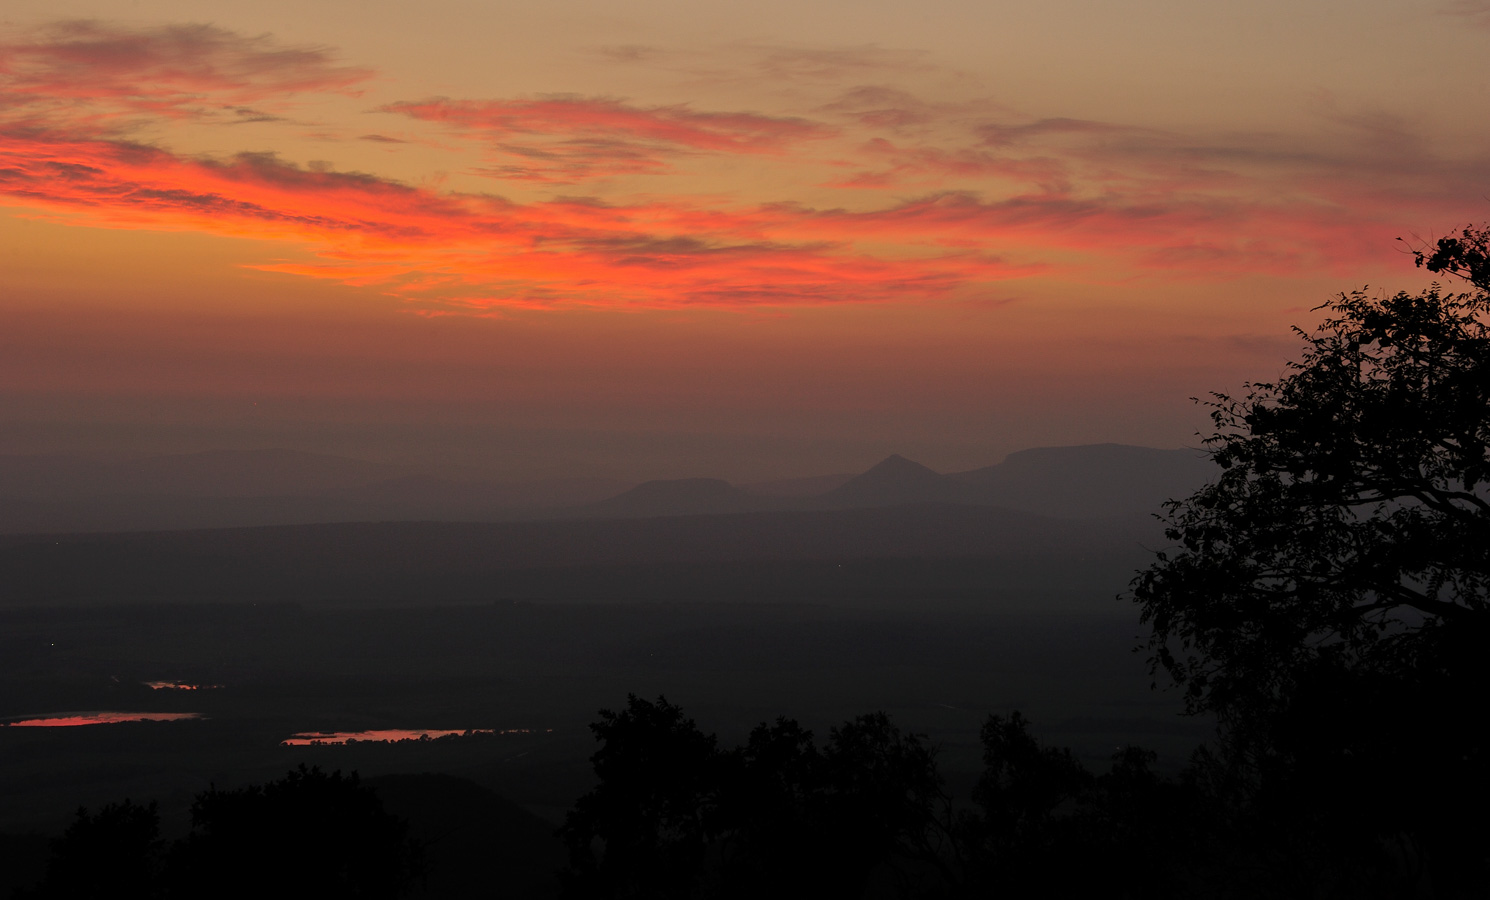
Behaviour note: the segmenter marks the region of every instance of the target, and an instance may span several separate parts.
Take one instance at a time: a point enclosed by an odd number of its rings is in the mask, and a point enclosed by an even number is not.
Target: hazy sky
[[[1187,398],[1277,375],[1297,344],[1287,330],[1337,290],[1420,286],[1402,244],[1490,218],[1490,2],[995,2],[991,0],[674,2],[107,2],[6,0],[0,23],[0,452],[142,452],[273,446],[480,466],[496,474],[720,475],[740,479],[861,469],[896,451],[943,470],[977,467],[1026,446],[1113,441],[1173,447],[1193,443],[1206,418]]]

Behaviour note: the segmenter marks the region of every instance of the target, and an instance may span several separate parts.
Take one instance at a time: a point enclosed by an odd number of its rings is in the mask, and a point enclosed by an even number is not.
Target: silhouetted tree
[[[935,758],[935,749],[920,735],[902,732],[882,711],[861,716],[832,729],[822,757],[826,777],[824,834],[819,843],[839,873],[844,896],[854,896],[853,885],[862,890],[878,866],[897,883],[902,893],[914,892],[917,882],[955,877],[948,863],[955,850],[951,843],[952,815],[950,798],[944,793]]]
[[[127,799],[120,803],[105,804],[93,815],[85,807],[77,810],[76,819],[52,845],[53,855],[42,882],[31,896],[72,900],[132,900],[160,897],[160,877],[165,856],[156,804],[141,806]]]
[[[1085,893],[1149,900],[1194,897],[1207,862],[1216,855],[1215,839],[1222,823],[1214,820],[1219,811],[1187,775],[1177,781],[1162,778],[1155,773],[1156,753],[1129,745],[1112,754],[1110,770],[1089,782],[1077,830],[1084,866],[1075,869]]]
[[[988,718],[981,730],[984,770],[975,788],[973,798],[982,813],[982,828],[987,849],[997,854],[1019,853],[1028,854],[1036,847],[1049,841],[1052,815],[1061,806],[1070,804],[1085,793],[1091,782],[1091,775],[1075,758],[1069,750],[1043,747],[1028,733],[1028,721],[1016,710],[1008,719],[995,715]]]
[[[1490,291],[1490,227],[1465,226],[1458,236],[1439,239],[1431,250],[1422,248],[1413,251],[1416,265],[1435,273],[1448,273],[1464,279],[1481,291]]]
[[[875,878],[911,885],[929,875],[936,880],[950,850],[949,809],[935,765],[934,753],[920,736],[902,732],[882,713],[866,714],[831,730],[826,746],[818,750],[810,733],[788,718],[756,727],[745,747],[724,752],[664,697],[654,703],[630,696],[624,712],[603,711],[591,727],[602,746],[592,759],[599,784],[571,810],[561,831],[574,857],[565,878],[565,893],[572,897],[754,897],[789,889],[807,895],[855,897]]]
[[[420,852],[408,836],[406,823],[384,810],[374,791],[363,785],[355,772],[349,776],[301,766],[277,781],[231,790],[211,789],[197,796],[192,808],[192,833],[174,847],[169,865],[173,897],[257,898],[280,896],[356,898],[395,898],[407,895],[419,870]]]
[[[953,896],[982,897],[1000,893],[1015,896],[1101,896],[1121,898],[1181,898],[1195,896],[1228,879],[1210,877],[1215,848],[1209,845],[1215,823],[1208,821],[1207,797],[1191,782],[1163,779],[1153,771],[1155,754],[1132,746],[1117,750],[1109,772],[1095,777],[1068,749],[1043,746],[1029,731],[1029,722],[1017,711],[1008,717],[990,716],[982,730],[984,771],[973,792],[974,809],[963,812],[957,828],[965,860],[965,878],[951,881]]]
[[[747,745],[736,754],[723,791],[730,835],[723,856],[722,895],[756,897],[786,882],[799,886],[805,895],[830,895],[842,879],[838,861],[825,845],[831,817],[825,794],[828,777],[826,760],[815,745],[812,733],[784,716],[771,725],[762,722],[750,734]]]
[[[1205,441],[1222,472],[1217,482],[1166,506],[1166,536],[1178,545],[1133,580],[1131,591],[1151,629],[1151,666],[1185,688],[1189,710],[1218,716],[1226,765],[1244,774],[1255,791],[1254,810],[1293,830],[1292,844],[1317,849],[1309,865],[1332,859],[1354,872],[1394,857],[1396,871],[1431,868],[1420,884],[1453,885],[1483,877],[1485,827],[1448,826],[1487,800],[1485,745],[1477,713],[1490,686],[1490,453],[1490,296],[1484,288],[1484,233],[1466,230],[1462,239],[1419,261],[1431,269],[1468,275],[1479,290],[1454,295],[1439,288],[1384,297],[1348,293],[1325,305],[1326,321],[1305,340],[1304,356],[1278,381],[1248,385],[1245,397],[1212,394],[1213,435]],[[1351,859],[1350,846],[1377,861]]]
[[[560,832],[572,851],[572,865],[564,884],[568,897],[675,898],[696,896],[708,845],[718,836],[718,797],[724,760],[712,735],[705,735],[680,710],[660,696],[655,704],[629,694],[627,708],[620,712],[600,710],[600,720],[590,726],[601,746],[591,758],[598,785],[578,800]]]

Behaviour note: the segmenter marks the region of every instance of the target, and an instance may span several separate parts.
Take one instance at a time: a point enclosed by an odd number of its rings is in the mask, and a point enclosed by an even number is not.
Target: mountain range
[[[742,485],[712,478],[659,480],[636,484],[597,478],[511,483],[434,476],[403,466],[281,449],[212,452],[105,461],[62,456],[0,456],[0,534],[168,530],[341,522],[412,521],[499,521],[637,518],[873,508],[932,503],[1000,507],[1044,516],[1084,519],[1156,512],[1165,499],[1186,496],[1215,475],[1215,466],[1200,452],[1110,444],[1020,450],[996,465],[945,475],[896,454],[857,475],[837,474]]]
[[[854,476],[828,476],[812,480],[825,490],[787,494],[763,485],[734,486],[723,480],[698,478],[647,482],[599,502],[562,510],[565,516],[635,518],[665,515],[729,514],[738,512],[869,508],[931,503],[992,506],[1058,518],[1098,518],[1157,512],[1165,499],[1188,496],[1218,471],[1205,455],[1192,450],[1169,450],[1114,444],[1029,449],[1009,455],[1002,463],[965,472],[942,474],[897,454]]]

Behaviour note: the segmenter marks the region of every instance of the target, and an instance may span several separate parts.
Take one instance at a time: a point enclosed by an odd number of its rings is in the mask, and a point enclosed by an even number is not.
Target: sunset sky
[[[944,471],[984,466],[1022,447],[1113,441],[1171,448],[1195,443],[1206,416],[1188,398],[1278,375],[1317,306],[1342,289],[1412,289],[1426,283],[1397,239],[1424,241],[1490,215],[1490,2],[996,2],[992,0],[547,3],[361,0],[225,2],[7,0],[0,17],[0,453],[141,453],[272,446],[467,468],[505,479],[574,474],[636,478],[714,475],[740,480],[859,470],[896,451]]]

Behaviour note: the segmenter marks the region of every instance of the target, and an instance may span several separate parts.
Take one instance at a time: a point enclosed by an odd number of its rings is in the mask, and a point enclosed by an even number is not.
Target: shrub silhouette
[[[919,736],[902,733],[883,713],[866,714],[833,729],[824,748],[819,751],[810,733],[788,718],[756,727],[745,747],[724,751],[663,697],[655,703],[631,695],[623,712],[604,711],[591,727],[602,746],[591,759],[599,784],[576,803],[561,831],[574,857],[564,882],[568,897],[746,897],[779,890],[785,882],[807,895],[856,896],[877,871],[886,879],[944,863],[941,844],[949,818],[932,750]]]
[[[197,796],[192,808],[192,832],[173,849],[170,866],[171,886],[176,895],[201,894],[204,887],[217,897],[258,898],[288,892],[306,896],[358,898],[396,898],[406,895],[418,870],[419,854],[408,838],[406,823],[385,812],[375,793],[362,785],[356,773],[346,776],[301,766],[278,781],[231,790],[211,789]]]
[[[690,897],[700,877],[707,849],[719,834],[719,793],[724,762],[713,736],[706,736],[677,708],[661,696],[655,704],[630,695],[624,712],[600,711],[600,720],[590,726],[602,746],[591,758],[599,785],[577,801],[560,832],[573,853],[572,868],[566,879],[566,894],[575,897]],[[590,851],[597,842],[602,849],[597,859]]]
[[[302,766],[279,780],[229,791],[213,788],[197,796],[192,808],[192,833],[167,848],[160,838],[156,805],[141,806],[128,801],[103,806],[96,815],[80,808],[75,820],[53,844],[53,859],[33,896],[40,898],[257,898],[280,896],[355,898],[397,898],[406,895],[419,871],[421,853],[408,838],[406,823],[384,812],[377,796],[356,777]]]
[[[127,898],[153,898],[161,895],[161,878],[165,857],[165,848],[159,833],[159,818],[155,802],[142,807],[127,799],[120,803],[105,804],[93,815],[85,808],[78,808],[75,819],[52,845],[53,854],[42,882],[32,895],[38,898],[80,900]]]

